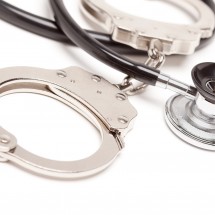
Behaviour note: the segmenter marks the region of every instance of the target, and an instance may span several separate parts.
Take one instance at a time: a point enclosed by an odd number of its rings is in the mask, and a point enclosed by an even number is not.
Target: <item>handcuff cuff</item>
[[[0,95],[3,96],[13,93],[25,92],[41,94],[55,99],[69,106],[84,116],[100,131],[102,139],[102,143],[99,149],[94,155],[82,160],[68,162],[48,160],[37,156],[27,151],[17,144],[16,138],[4,129],[0,127],[0,161],[11,161],[37,173],[49,176],[63,178],[76,178],[90,175],[102,170],[114,159],[124,146],[123,139],[124,135],[131,129],[133,121],[137,114],[135,110],[130,104],[127,99],[118,88],[114,86],[99,76],[91,74],[79,68],[75,67],[55,71],[35,68],[19,67],[0,69]],[[103,105],[105,104],[112,104],[111,106]],[[87,85],[89,89],[85,90]]]
[[[69,40],[101,61],[128,75],[120,85],[113,85],[97,75],[88,73],[79,68],[71,68],[55,71],[32,68],[10,68],[0,70],[0,92],[2,96],[13,92],[31,92],[46,95],[59,100],[80,113],[93,123],[100,131],[103,141],[99,150],[94,154],[86,159],[69,162],[53,161],[38,157],[22,149],[16,142],[16,138],[5,130],[0,128],[0,160],[5,161],[9,160],[35,172],[46,175],[63,178],[77,178],[92,175],[106,168],[114,159],[123,147],[123,138],[130,129],[137,114],[135,110],[128,101],[128,95],[139,93],[144,89],[146,84],[160,87],[177,92],[179,95],[173,97],[166,103],[166,117],[169,127],[180,137],[191,144],[209,150],[215,150],[215,76],[215,63],[203,63],[196,66],[191,73],[196,87],[190,86],[157,71],[165,61],[165,55],[176,54],[192,54],[200,44],[204,44],[214,34],[215,20],[215,7],[212,1],[183,0],[179,2],[188,3],[196,8],[200,14],[198,22],[190,26],[166,24],[143,19],[128,15],[113,8],[104,1],[100,0],[81,0],[82,8],[86,14],[109,31],[109,39],[109,45],[105,46],[99,42],[77,25],[66,9],[62,0],[50,0],[58,28],[54,28],[64,40],[58,39],[52,35],[52,39],[68,42]],[[130,60],[106,47],[116,44],[122,52],[133,50],[135,52],[148,51],[149,57],[144,65]],[[41,25],[34,32],[31,27],[25,28],[26,20],[21,19],[25,24],[11,20],[11,12],[17,12],[17,8],[5,7],[0,0],[0,11],[4,10],[5,20],[35,33],[40,29]],[[144,83],[134,88],[131,80],[136,79]],[[166,33],[158,33],[163,25]],[[136,51],[126,45],[141,49]],[[172,32],[173,28],[184,33]],[[85,91],[86,83],[89,87],[89,91]],[[23,16],[24,10],[18,15]],[[113,104],[107,107],[103,104]],[[142,27],[139,23],[144,23]]]

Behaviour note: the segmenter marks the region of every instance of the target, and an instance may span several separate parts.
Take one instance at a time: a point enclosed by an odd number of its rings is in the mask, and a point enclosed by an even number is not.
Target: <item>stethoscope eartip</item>
[[[171,130],[179,137],[185,141],[193,145],[203,149],[210,150],[215,150],[215,63],[202,63],[195,66],[192,72],[192,76],[193,80],[198,92],[196,98],[192,99],[181,95],[174,96],[167,101],[165,109],[165,113],[166,121]]]

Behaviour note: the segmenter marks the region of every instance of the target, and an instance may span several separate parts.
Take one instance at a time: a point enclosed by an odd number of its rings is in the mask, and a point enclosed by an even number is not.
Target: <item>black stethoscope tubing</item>
[[[67,38],[67,37],[59,27],[58,29],[56,22],[36,15],[28,12],[6,2],[2,0],[0,0],[0,18],[5,21],[11,24],[28,31],[47,38],[68,44],[73,45],[75,45],[71,40]],[[114,50],[119,53],[124,54],[144,54],[144,51],[137,50],[129,46],[118,43],[112,40],[111,36],[108,34],[87,30],[85,31],[92,37],[99,41],[103,44]]]
[[[71,16],[68,12],[62,0],[50,0],[55,16],[57,24],[53,21],[40,17],[20,9],[0,0],[0,18],[1,18],[10,23],[19,27],[40,35],[56,40],[67,43],[75,44],[86,51],[93,56],[99,60],[120,71],[130,76],[131,77],[144,82],[150,85],[156,85],[156,83],[160,74],[160,71],[146,66],[143,64],[138,63],[131,60],[122,56],[119,51],[131,53],[133,51],[136,53],[140,53],[139,51],[124,45],[115,42],[111,39],[110,35],[92,31],[85,31],[73,20]],[[215,13],[215,3],[211,0],[203,0],[203,2],[207,4]],[[206,44],[210,39],[202,39],[200,47]],[[113,51],[114,48],[117,52]],[[56,27],[60,25],[60,28]]]
[[[51,5],[54,13],[56,21],[58,25],[70,40],[74,42],[78,46],[87,52],[94,57],[112,67],[128,75],[129,76],[152,86],[156,85],[160,75],[160,71],[154,69],[147,66],[133,61],[113,51],[96,40],[86,33],[75,21],[71,16],[67,10],[62,0],[50,0]],[[211,7],[215,13],[215,6],[213,1],[203,1]],[[206,40],[201,41],[204,43]]]
[[[63,2],[64,1],[58,1],[52,0],[50,1],[55,17],[55,19],[58,25],[69,39],[75,43],[79,47],[86,51],[86,52],[100,61],[106,64],[115,69],[120,71],[133,78],[151,85],[156,85],[156,82],[160,73],[158,70],[148,67],[147,66],[133,61],[115,52],[109,48],[87,34],[75,21],[70,15],[67,10]]]

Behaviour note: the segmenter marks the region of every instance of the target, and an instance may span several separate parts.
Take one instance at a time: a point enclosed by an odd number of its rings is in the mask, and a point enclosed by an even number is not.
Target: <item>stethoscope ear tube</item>
[[[5,21],[18,27],[39,35],[45,37],[65,43],[71,43],[71,41],[65,36],[61,30],[58,30],[57,26],[56,26],[55,22],[39,16],[37,16],[21,9],[9,4],[8,3],[1,0],[0,1],[0,18]]]
[[[36,15],[16,7],[2,0],[0,0],[0,18],[5,21],[11,24],[28,31],[41,36],[54,40],[72,45],[76,45],[72,41],[68,39],[66,35],[58,27],[55,21],[50,20]],[[86,30],[86,32],[94,38],[99,41],[106,46],[120,54],[124,54],[129,55],[129,54],[136,55],[142,55],[146,53],[141,50],[135,49],[129,46],[113,41],[111,35],[99,32],[92,31]],[[205,46],[210,42],[211,38],[201,39],[200,45],[196,49],[200,49]],[[215,6],[212,0],[203,0],[203,2],[209,6],[215,13]]]
[[[119,54],[139,54],[143,55],[145,52],[131,48],[131,47],[113,41],[110,35],[98,32],[90,31],[85,31],[76,24],[77,29],[80,34],[73,30],[74,22],[68,13],[67,16],[62,16],[64,20],[59,19],[59,15],[67,11],[65,7],[58,7],[60,3],[63,5],[63,1],[51,1],[55,14],[58,24],[56,22],[30,13],[20,9],[1,0],[0,1],[0,18],[14,25],[26,30],[45,37],[62,42],[73,45],[75,45],[73,41],[79,46],[86,50],[90,54],[107,64],[123,72],[132,77],[151,85],[160,85],[159,80],[167,79],[165,76],[159,75],[159,71],[146,66],[142,64],[137,64],[137,63],[123,57]],[[209,6],[215,13],[215,5],[213,1],[209,0],[203,0],[203,2]],[[202,39],[198,48],[205,46],[209,42],[211,38]],[[67,35],[64,34],[65,29],[67,31]],[[97,39],[101,43],[96,42]],[[95,40],[92,40],[92,36]],[[61,27],[59,29],[58,25]],[[114,50],[115,52],[111,51]]]
[[[73,45],[75,45],[63,32],[57,25],[55,21],[50,20],[36,15],[23,10],[12,5],[4,1],[0,0],[0,18],[5,21],[11,24],[20,28],[41,36],[54,40],[68,44]],[[119,53],[126,54],[130,54],[141,55],[145,54],[143,51],[137,50],[130,47],[113,41],[111,37],[111,35],[103,33],[92,31],[87,30],[85,31],[94,38]]]

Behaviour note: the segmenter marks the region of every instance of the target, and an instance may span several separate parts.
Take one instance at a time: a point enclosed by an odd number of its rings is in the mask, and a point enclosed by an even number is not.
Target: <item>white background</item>
[[[9,215],[16,214],[47,215],[92,214],[113,215],[117,214],[153,215],[157,214],[174,215],[194,215],[202,214],[215,215],[215,153],[198,149],[187,144],[176,137],[168,128],[164,120],[164,106],[167,99],[175,93],[150,86],[143,94],[130,98],[131,103],[136,107],[138,114],[134,128],[125,138],[126,146],[122,153],[106,171],[87,179],[73,181],[69,180],[65,181],[41,177],[30,173],[15,166],[11,163],[0,163],[0,214]],[[72,110],[57,102],[41,96],[22,94],[18,94],[0,98],[0,125],[15,135],[19,144],[32,152],[45,157],[61,160],[69,160],[82,158],[94,152],[99,146],[100,138],[96,130],[87,122]],[[64,45],[29,33],[12,26],[0,20],[0,67],[23,66],[39,67],[50,69],[60,69],[76,65],[96,74],[101,75],[113,83],[118,83],[124,76],[94,59],[80,49]],[[215,45],[213,41],[210,45],[190,56],[184,57],[180,56],[168,57],[162,71],[176,78],[186,82],[192,84],[190,72],[193,66],[201,62],[214,61],[214,53]],[[138,1],[118,1],[109,1],[116,6],[121,6],[125,10],[138,14],[144,14],[149,18],[169,20],[182,23],[192,23],[193,20],[173,8],[170,12],[169,7],[160,4],[149,3]],[[47,0],[9,0],[9,2],[34,13],[52,18],[51,10]],[[87,28],[90,27],[78,9],[79,0],[67,0],[66,4],[78,23]],[[143,4],[135,7],[137,2]]]

